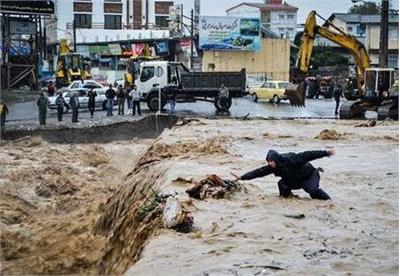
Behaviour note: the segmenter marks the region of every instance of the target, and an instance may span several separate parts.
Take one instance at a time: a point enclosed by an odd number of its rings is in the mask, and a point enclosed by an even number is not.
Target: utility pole
[[[379,63],[379,67],[384,68],[388,67],[387,66],[388,50],[388,23],[389,17],[388,19],[389,9],[389,0],[382,0],[381,11],[380,33],[380,44]]]
[[[74,53],[76,53],[76,23],[74,19],[73,21],[73,36],[74,44],[73,42]]]
[[[193,69],[193,60],[194,52],[193,54],[194,50],[194,11],[192,8],[191,13],[191,29],[190,33],[191,37],[191,56],[190,61],[192,71]]]

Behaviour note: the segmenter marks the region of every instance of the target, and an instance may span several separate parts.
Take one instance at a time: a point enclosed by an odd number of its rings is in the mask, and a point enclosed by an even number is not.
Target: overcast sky
[[[334,12],[347,12],[349,8],[353,5],[351,0],[286,0],[286,2],[290,4],[299,8],[297,16],[297,20],[299,24],[304,22],[307,15],[311,10],[315,10],[324,17],[327,18]],[[263,3],[263,0],[201,0],[201,15],[226,16],[225,10],[243,2]],[[184,5],[185,14],[190,14],[190,10],[193,5],[193,0],[175,0],[175,3],[178,4],[183,3]],[[397,3],[397,9],[398,7],[398,1]],[[375,1],[380,2],[379,0]]]

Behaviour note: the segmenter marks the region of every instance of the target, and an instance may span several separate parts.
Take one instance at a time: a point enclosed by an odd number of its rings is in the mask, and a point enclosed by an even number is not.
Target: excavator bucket
[[[304,82],[299,83],[295,83],[291,82],[287,87],[285,92],[286,96],[289,100],[291,105],[299,107],[304,107],[305,105],[305,95]]]

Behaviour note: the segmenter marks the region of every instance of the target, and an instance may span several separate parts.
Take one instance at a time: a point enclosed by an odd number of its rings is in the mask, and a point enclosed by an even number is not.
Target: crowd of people
[[[118,108],[118,115],[125,115],[125,104],[127,104],[128,109],[133,116],[137,114],[141,117],[140,100],[142,96],[134,84],[126,89],[119,85],[116,92],[111,83],[105,93],[106,99],[106,112],[107,116],[113,116],[114,104],[115,100],[117,100]],[[58,122],[63,121],[63,115],[67,106],[72,110],[72,123],[78,122],[79,110],[81,106],[77,91],[70,98],[67,104],[62,92],[58,92],[55,102],[57,109],[57,116]],[[45,94],[41,93],[37,101],[37,103],[39,114],[39,125],[46,125],[47,110],[50,102]],[[92,88],[87,94],[88,102],[88,110],[90,113],[91,118],[93,118],[95,112],[97,92]],[[54,88],[50,82],[47,95],[52,96],[55,94]]]

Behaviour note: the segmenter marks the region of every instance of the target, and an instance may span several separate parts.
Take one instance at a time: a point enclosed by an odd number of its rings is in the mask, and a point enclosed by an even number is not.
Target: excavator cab
[[[367,100],[374,101],[379,103],[389,97],[389,91],[395,80],[395,69],[371,68],[366,70],[365,75],[365,81],[364,96]]]
[[[82,55],[74,53],[66,53],[68,54],[63,54],[58,57],[57,69],[56,76],[56,85],[58,89],[62,87],[67,86],[73,81],[82,79],[83,65],[83,59]]]
[[[83,58],[81,54],[71,53],[73,54],[68,54],[64,56],[65,60],[65,65],[68,69],[68,74],[69,82],[82,79],[83,62]]]

